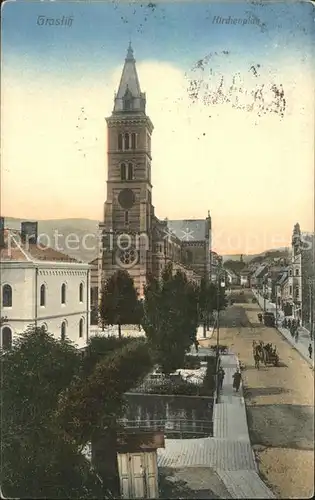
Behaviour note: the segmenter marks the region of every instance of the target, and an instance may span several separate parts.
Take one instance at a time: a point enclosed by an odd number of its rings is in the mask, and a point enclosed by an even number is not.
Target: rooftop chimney
[[[26,221],[28,222],[22,222],[21,225],[21,238],[23,243],[35,244],[37,243],[38,233],[38,222],[30,221]]]

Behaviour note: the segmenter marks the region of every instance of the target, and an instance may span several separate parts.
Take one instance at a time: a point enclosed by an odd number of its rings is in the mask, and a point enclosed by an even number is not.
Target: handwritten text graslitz
[[[37,21],[37,25],[42,26],[60,26],[71,27],[73,22],[73,17],[71,16],[62,16],[62,18],[52,18],[45,16],[38,16]]]

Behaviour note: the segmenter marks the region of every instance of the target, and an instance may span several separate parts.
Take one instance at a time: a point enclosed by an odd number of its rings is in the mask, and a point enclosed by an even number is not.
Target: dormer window
[[[124,111],[128,111],[132,110],[132,99],[133,101],[132,95],[128,87],[128,85],[124,96],[123,103],[123,107]]]
[[[129,97],[128,99],[125,99],[124,102],[124,110],[126,111],[130,111],[132,108],[132,101]]]

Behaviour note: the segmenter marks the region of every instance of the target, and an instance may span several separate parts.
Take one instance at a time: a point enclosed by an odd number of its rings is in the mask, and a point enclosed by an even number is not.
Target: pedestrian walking
[[[259,354],[256,352],[254,356],[255,368],[257,368],[259,371],[259,366],[260,358]]]
[[[237,389],[236,390],[237,393],[239,390],[241,379],[241,374],[238,368],[237,369],[233,376],[233,388]]]
[[[313,350],[312,345],[310,342],[308,349],[309,353],[309,358],[312,359],[312,354]]]
[[[195,339],[194,343],[196,351],[196,353],[198,353],[199,347],[199,343],[197,339]]]
[[[219,370],[218,377],[219,389],[222,390],[223,386],[224,376],[225,378],[225,372],[223,368],[221,366]]]

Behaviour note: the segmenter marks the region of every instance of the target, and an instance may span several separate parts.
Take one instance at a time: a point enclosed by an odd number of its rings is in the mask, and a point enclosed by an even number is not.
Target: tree
[[[104,494],[100,481],[92,471],[89,464],[74,442],[65,440],[60,427],[55,425],[52,417],[56,409],[59,395],[80,374],[81,366],[80,354],[70,342],[55,340],[52,335],[39,328],[31,328],[14,342],[11,350],[1,354],[1,397],[2,455],[1,484],[6,495],[15,498],[103,498]]]
[[[87,347],[86,347],[82,363],[83,375],[85,377],[90,375],[94,370],[97,363],[116,350],[121,348],[135,341],[135,339],[131,337],[118,338],[114,336],[105,337],[104,335],[95,335],[89,339]]]
[[[80,447],[92,442],[93,465],[106,484],[110,484],[111,491],[116,494],[119,490],[116,447],[118,430],[122,430],[117,420],[123,415],[124,407],[124,393],[136,385],[152,368],[152,362],[147,342],[143,339],[133,339],[120,348],[114,349],[108,354],[96,362],[94,369],[88,376],[74,381],[69,388],[65,390],[59,399],[58,408],[55,415],[56,425],[64,430],[66,441],[73,441]],[[102,341],[98,340],[98,345]]]
[[[207,325],[209,328],[209,319],[214,311],[218,310],[218,305],[220,310],[225,308],[227,304],[224,287],[218,287],[218,284],[212,283],[202,277],[198,291],[198,297],[199,317],[203,323],[204,335],[205,336]]]
[[[172,265],[170,264],[164,267],[161,281],[151,276],[145,289],[144,314],[143,326],[151,346],[155,354],[155,360],[160,366],[163,372],[168,374],[182,366],[186,353],[194,341],[195,343],[198,323],[198,289],[189,283],[185,275],[179,272],[173,275]]]
[[[217,283],[216,284],[212,283],[209,286],[209,298],[210,306],[209,306],[212,311],[220,311],[226,308],[227,304],[226,294],[225,291],[225,287],[224,287]]]
[[[0,327],[4,325],[8,321],[6,315],[5,317],[1,316],[0,319]]]
[[[128,324],[139,323],[139,306],[137,292],[134,287],[134,283],[128,272],[123,270],[119,270],[109,278],[105,284],[101,294],[100,315],[103,324],[118,325],[119,337],[121,337],[121,325]]]
[[[241,259],[239,260],[231,260],[233,259],[227,260],[224,264],[224,268],[228,270],[230,270],[237,274],[239,274],[246,266],[246,264],[243,259],[243,255],[241,255]]]

